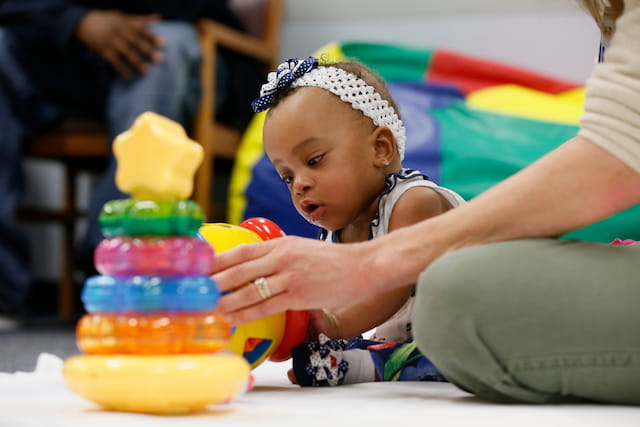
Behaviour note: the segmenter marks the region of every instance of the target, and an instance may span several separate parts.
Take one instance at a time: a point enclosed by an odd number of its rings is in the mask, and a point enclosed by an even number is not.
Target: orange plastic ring
[[[225,316],[214,312],[164,313],[88,314],[82,317],[77,325],[76,336],[78,348],[88,354],[140,354],[145,355],[160,354],[211,353],[227,348],[231,335],[231,327]]]

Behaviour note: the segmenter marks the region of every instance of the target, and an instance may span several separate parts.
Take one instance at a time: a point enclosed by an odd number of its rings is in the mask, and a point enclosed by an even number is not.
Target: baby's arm
[[[343,306],[324,310],[323,332],[333,339],[354,337],[381,324],[398,311],[407,300],[414,289],[414,284],[391,291],[377,294],[366,300],[357,304]],[[399,199],[393,209],[389,225],[389,231],[411,225],[428,218],[441,214],[452,208],[451,204],[441,195],[436,191],[427,187],[415,187],[408,190]]]

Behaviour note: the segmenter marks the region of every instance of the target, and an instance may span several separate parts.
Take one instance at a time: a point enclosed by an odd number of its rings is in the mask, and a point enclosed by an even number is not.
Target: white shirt
[[[386,177],[387,187],[379,199],[377,213],[370,225],[369,239],[375,238],[388,233],[390,220],[395,206],[397,202],[405,192],[414,187],[430,187],[441,195],[455,208],[465,203],[464,199],[454,191],[440,186],[429,180],[427,176],[419,171],[408,169],[402,169],[399,173],[391,174]],[[377,327],[374,336],[370,339],[392,342],[402,342],[412,337],[411,332],[411,317],[413,309],[414,299],[413,294],[398,311],[386,321]],[[320,239],[331,242],[338,242],[337,233],[332,231],[323,230]]]

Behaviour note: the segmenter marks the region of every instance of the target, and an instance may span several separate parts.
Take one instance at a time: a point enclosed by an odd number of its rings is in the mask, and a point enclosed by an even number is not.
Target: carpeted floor
[[[62,324],[54,316],[43,316],[29,319],[26,325],[15,330],[0,332],[0,372],[33,371],[39,354],[45,352],[65,358],[71,355],[80,353],[75,344],[75,325]]]

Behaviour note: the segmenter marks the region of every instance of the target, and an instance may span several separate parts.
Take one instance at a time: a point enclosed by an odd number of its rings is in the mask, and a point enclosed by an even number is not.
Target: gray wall
[[[597,51],[599,38],[597,28],[589,15],[578,7],[576,0],[449,0],[442,2],[427,0],[289,0],[286,5],[281,52],[282,57],[309,55],[319,47],[332,40],[358,40],[391,42],[430,48],[443,48],[518,65],[554,76],[582,82],[588,77]]]

